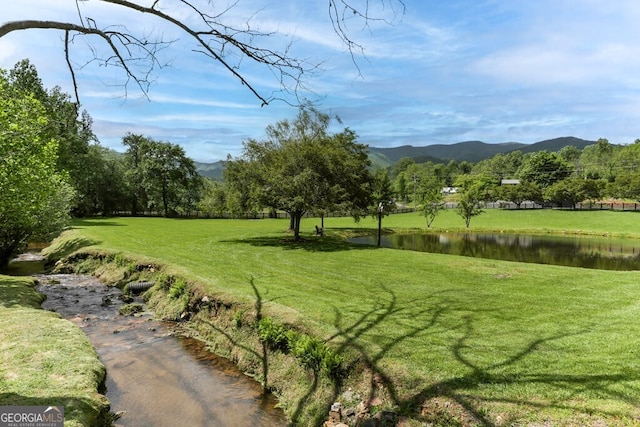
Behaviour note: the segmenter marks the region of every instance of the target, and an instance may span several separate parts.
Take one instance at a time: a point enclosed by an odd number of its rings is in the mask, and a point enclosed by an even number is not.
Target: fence
[[[553,209],[576,210],[589,210],[587,211],[598,210],[625,211],[640,211],[640,203],[618,202],[580,202],[573,206],[560,206],[548,203],[542,204],[531,202],[524,202],[519,206],[512,202],[507,202],[501,201],[486,203],[483,207],[490,209],[494,208],[499,209]],[[448,208],[454,208],[456,207],[455,203],[450,203]]]
[[[482,208],[487,209],[521,210],[530,209],[549,209],[572,210],[585,210],[640,211],[640,203],[620,202],[597,202],[578,203],[574,206],[560,206],[549,204],[542,204],[531,202],[522,202],[519,207],[516,203],[510,202],[501,201],[484,203]],[[290,215],[285,212],[278,211],[276,212],[255,212],[236,215],[230,213],[224,212],[220,214],[209,214],[202,212],[178,213],[175,217],[182,218],[223,219],[289,219]],[[400,214],[414,212],[417,210],[412,207],[403,207],[395,210],[391,214]],[[139,213],[139,216],[158,217],[164,216],[161,212],[151,211]],[[343,212],[331,212],[324,215],[325,218],[348,216],[350,214]],[[458,206],[456,202],[448,202],[443,206],[447,209],[454,209]],[[115,216],[131,216],[131,211],[119,211],[114,213]],[[303,216],[305,218],[318,217],[318,215],[308,213]]]

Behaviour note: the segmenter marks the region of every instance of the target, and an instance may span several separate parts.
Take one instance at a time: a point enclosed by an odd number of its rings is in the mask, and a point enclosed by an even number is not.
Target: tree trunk
[[[131,215],[133,216],[137,216],[138,212],[138,200],[137,195],[134,194],[134,195],[131,201]]]
[[[302,214],[296,213],[294,217],[292,217],[292,218],[294,222],[294,238],[296,241],[300,240],[300,228],[301,218]]]
[[[167,218],[169,217],[168,204],[168,198],[167,189],[165,185],[163,185],[162,188],[162,199],[164,212],[164,216]]]
[[[380,247],[381,245],[381,233],[382,215],[383,217],[382,213],[378,213],[378,229],[377,242],[377,246]]]

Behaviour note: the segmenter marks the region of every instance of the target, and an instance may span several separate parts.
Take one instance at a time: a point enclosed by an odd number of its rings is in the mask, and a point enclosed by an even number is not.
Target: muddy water
[[[106,396],[110,399],[112,412],[121,414],[115,425],[125,426],[285,426],[286,421],[282,411],[273,408],[276,402],[272,395],[265,395],[258,384],[238,371],[229,361],[207,353],[199,341],[172,336],[169,325],[153,320],[150,313],[142,313],[134,317],[119,315],[118,308],[122,305],[120,289],[105,286],[91,276],[66,275],[37,276],[40,283],[38,290],[48,296],[42,307],[56,311],[82,328],[92,342],[107,369]]]

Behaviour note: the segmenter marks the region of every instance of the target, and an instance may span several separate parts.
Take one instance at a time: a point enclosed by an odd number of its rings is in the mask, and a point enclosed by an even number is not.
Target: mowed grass
[[[626,211],[577,211],[541,209],[534,210],[530,209],[514,210],[486,209],[483,213],[471,219],[469,231],[499,231],[506,232],[590,234],[640,238],[640,212]],[[409,228],[427,229],[425,217],[417,213],[389,215],[383,219],[383,227],[396,229]],[[463,219],[452,208],[439,213],[431,226],[432,230],[466,230]],[[359,222],[355,227],[372,228],[378,227],[370,217]],[[343,226],[353,227],[343,219],[337,222]],[[328,228],[334,224],[334,219],[330,217],[327,221]]]
[[[0,405],[65,406],[65,426],[83,426],[96,425],[105,417],[109,408],[107,399],[97,391],[105,377],[105,369],[87,338],[77,326],[54,313],[39,308],[44,296],[35,291],[32,279],[0,275]]]
[[[116,218],[78,221],[73,232],[95,242],[99,248],[174,266],[176,270],[205,287],[209,293],[252,301],[261,297],[265,312],[302,325],[327,340],[337,349],[365,359],[388,383],[391,403],[401,408],[426,402],[425,413],[429,411],[429,402],[466,411],[485,425],[550,421],[552,426],[597,424],[599,420],[616,425],[636,425],[640,416],[640,276],[638,272],[616,272],[505,262],[350,245],[334,235],[353,229],[373,231],[377,223],[368,218],[356,224],[350,218],[325,218],[328,237],[315,237],[312,232],[319,219],[303,219],[304,242],[292,242],[287,220],[187,220],[152,218]],[[473,219],[471,230],[524,230],[543,232],[581,232],[637,236],[638,214],[617,212],[491,211]],[[415,213],[385,217],[384,228],[425,228],[424,219]],[[437,218],[434,227],[455,228],[465,223],[450,210]]]

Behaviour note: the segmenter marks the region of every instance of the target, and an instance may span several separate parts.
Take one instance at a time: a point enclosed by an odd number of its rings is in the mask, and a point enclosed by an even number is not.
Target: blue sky
[[[252,27],[284,34],[259,41],[276,50],[291,43],[291,53],[321,67],[304,79],[311,92],[301,94],[319,102],[318,109],[340,117],[344,125],[357,132],[360,142],[377,147],[418,146],[476,140],[492,143],[515,141],[529,143],[564,135],[594,140],[603,137],[616,144],[628,144],[640,137],[640,3],[635,0],[405,0],[406,12],[389,25],[376,21],[365,31],[355,19],[349,22],[351,35],[365,47],[365,57],[355,57],[357,66],[331,29],[326,0],[276,2],[264,0],[240,0],[223,18],[239,26],[250,18]],[[193,45],[183,37],[160,55],[170,65],[154,72],[148,99],[132,84],[124,95],[122,73],[116,68],[89,64],[78,71],[81,101],[94,120],[94,129],[102,145],[122,151],[121,139],[128,131],[182,145],[189,156],[198,161],[215,161],[239,155],[246,138],[263,139],[265,126],[296,115],[296,108],[277,100],[266,107],[224,69],[193,50]],[[0,68],[8,69],[27,56],[37,68],[46,87],[57,85],[72,94],[70,77],[64,61],[62,33],[49,30],[14,32],[0,39]],[[78,20],[74,0],[23,0],[4,4],[0,22],[22,19]],[[84,14],[104,23],[117,23],[144,34],[161,32],[168,38],[178,37],[175,30],[91,0],[81,3]],[[271,74],[242,61],[240,70],[263,95],[270,96],[279,83]],[[99,48],[99,41],[86,39],[76,41],[71,57],[75,63],[83,65],[90,56],[89,44]],[[386,0],[382,15],[392,20],[394,11]],[[362,5],[366,0],[352,0],[353,5]],[[234,2],[214,1],[217,6]],[[380,0],[368,0],[376,8]]]

